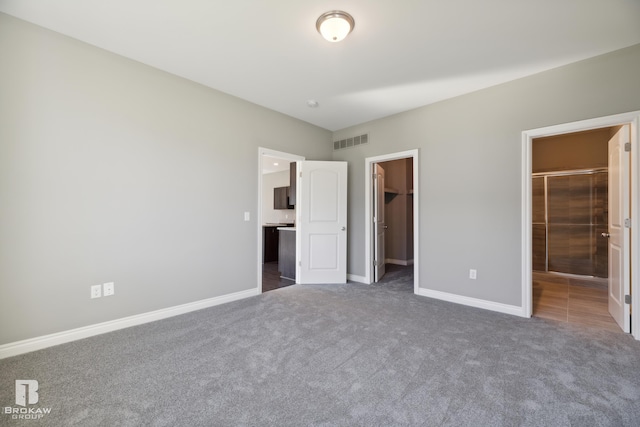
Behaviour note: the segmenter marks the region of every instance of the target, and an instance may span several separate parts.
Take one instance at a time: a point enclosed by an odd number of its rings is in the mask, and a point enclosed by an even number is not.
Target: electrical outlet
[[[114,282],[103,283],[103,294],[105,297],[108,296],[114,295],[115,290],[114,287]]]
[[[98,298],[102,296],[102,285],[94,285],[92,286],[91,287],[91,292],[90,296],[93,300],[93,298]]]
[[[475,280],[477,277],[477,270],[473,269],[470,269],[469,272],[469,278]]]

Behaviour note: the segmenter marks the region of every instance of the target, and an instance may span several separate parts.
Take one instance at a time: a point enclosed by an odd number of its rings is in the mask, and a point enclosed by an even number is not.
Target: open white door
[[[297,166],[296,240],[296,282],[300,284],[325,283],[346,283],[347,278],[346,265],[347,243],[347,162],[317,161],[298,161]]]
[[[625,149],[625,144],[630,143],[630,134],[629,125],[624,125],[609,141],[609,167],[608,190],[609,220],[607,237],[609,238],[608,253],[609,272],[608,285],[608,306],[610,314],[623,330],[625,332],[630,332],[630,306],[625,300],[625,296],[630,295],[630,260],[629,256],[630,230],[627,223],[630,217],[629,212],[629,154]]]
[[[375,246],[374,273],[374,282],[378,282],[385,274],[385,232],[387,227],[385,223],[385,201],[384,197],[385,175],[385,170],[377,163],[375,164],[374,181],[374,216],[373,221],[375,225],[374,248]]]

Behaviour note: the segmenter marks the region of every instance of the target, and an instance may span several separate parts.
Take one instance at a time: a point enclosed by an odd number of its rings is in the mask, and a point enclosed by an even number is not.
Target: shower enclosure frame
[[[592,275],[553,270],[549,270],[549,230],[550,226],[549,217],[549,189],[548,178],[553,177],[589,175],[595,175],[600,173],[604,173],[608,175],[608,167],[595,167],[593,168],[588,168],[540,172],[532,173],[532,179],[539,178],[544,178],[544,215],[545,237],[545,267],[544,272],[558,274],[584,276],[605,278],[609,275],[604,276]],[[595,227],[599,225],[592,222],[588,225]],[[532,227],[539,224],[532,221]],[[597,252],[597,239],[594,243]],[[598,270],[595,264],[591,269]],[[595,240],[598,236],[596,230],[595,232]],[[534,271],[541,271],[534,269]],[[593,221],[593,215],[591,217]],[[592,262],[596,262],[594,259]]]

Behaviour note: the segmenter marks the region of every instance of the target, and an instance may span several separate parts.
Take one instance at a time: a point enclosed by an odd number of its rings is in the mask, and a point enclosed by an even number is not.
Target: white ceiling
[[[262,173],[264,174],[285,171],[289,171],[291,160],[279,158],[263,155],[262,158]]]
[[[113,52],[330,130],[336,130],[410,109],[597,55],[640,43],[640,0],[223,0],[0,0],[1,11]],[[319,15],[334,8],[350,12],[356,22],[354,31],[341,43],[327,43],[315,30],[315,21]],[[310,109],[305,102],[314,98],[321,105]]]

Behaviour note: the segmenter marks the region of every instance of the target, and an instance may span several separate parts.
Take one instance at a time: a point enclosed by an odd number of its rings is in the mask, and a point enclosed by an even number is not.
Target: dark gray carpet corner
[[[14,385],[16,379],[39,380],[39,401],[35,406],[53,408],[40,420],[12,420],[2,413],[1,425],[38,426],[516,426],[640,426],[640,343],[628,335],[511,316],[420,297],[388,286],[346,285],[295,285],[251,298],[18,356],[0,361],[0,407],[15,406]]]

